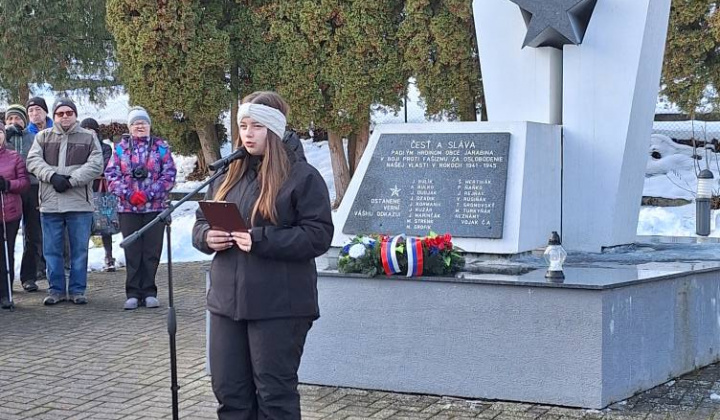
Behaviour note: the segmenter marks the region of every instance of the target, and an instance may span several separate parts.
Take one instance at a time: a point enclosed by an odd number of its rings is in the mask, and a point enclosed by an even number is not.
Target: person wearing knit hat
[[[45,99],[41,97],[33,97],[27,102],[26,107],[30,124],[26,127],[31,133],[36,134],[43,129],[53,127],[53,120],[48,115],[48,108]]]
[[[0,309],[12,309],[14,305],[11,292],[14,279],[14,270],[7,272],[7,267],[14,267],[15,242],[22,214],[22,199],[21,194],[30,187],[30,183],[25,164],[23,158],[15,151],[6,147],[4,123],[0,122],[0,191],[3,201],[2,213],[0,217],[0,234],[6,239],[0,243],[0,254],[9,258],[8,263],[2,262],[0,266]]]
[[[57,100],[53,107],[54,127],[38,132],[28,154],[26,167],[40,179],[40,207],[43,238],[43,251],[46,261],[49,286],[48,294],[43,301],[43,305],[54,305],[67,299],[75,304],[86,304],[88,300],[85,294],[87,288],[88,244],[90,240],[94,206],[88,197],[92,197],[92,183],[103,171],[102,149],[96,136],[92,131],[81,128],[77,116],[77,108],[71,100],[64,98]],[[69,240],[70,272],[66,276],[63,258],[64,240],[66,234]]]
[[[5,112],[5,124],[17,124],[23,129],[27,128],[28,120],[28,116],[27,111],[25,107],[19,104],[11,104]]]
[[[83,120],[82,120],[80,124],[81,127],[87,129],[91,130],[95,132],[98,138],[98,140],[101,140],[99,123],[93,118],[87,118]]]
[[[40,107],[41,109],[45,111],[45,113],[48,113],[49,111],[47,104],[44,98],[40,97],[33,97],[28,101],[26,105],[26,109],[29,111],[31,107],[36,106]]]
[[[137,122],[142,121],[146,122],[149,126],[151,124],[151,120],[149,115],[146,109],[140,106],[131,107],[128,116],[128,127],[130,127]]]
[[[166,140],[150,134],[150,118],[147,111],[141,107],[134,107],[129,110],[128,117],[129,135],[123,135],[120,141],[115,147],[113,156],[105,170],[105,175],[108,182],[108,189],[118,197],[118,209],[121,232],[125,238],[150,223],[158,214],[168,208],[167,201],[174,184],[177,172],[169,145]],[[164,225],[157,224],[134,242],[124,249],[126,265],[126,299],[123,308],[127,310],[134,310],[143,305],[147,308],[158,308],[160,304],[157,297],[156,275],[163,247],[164,235]]]
[[[37,280],[46,278],[46,266],[43,253],[42,234],[39,207],[39,181],[33,174],[29,172],[30,188],[21,194],[23,215],[22,219],[23,227],[22,231],[24,243],[22,259],[20,269],[20,279],[24,290],[28,292],[38,291]],[[36,136],[27,126],[28,114],[24,106],[17,104],[12,104],[7,110],[5,115],[6,135],[6,145],[8,149],[16,150],[25,161]]]
[[[69,107],[77,116],[77,108],[75,104],[71,99],[67,98],[58,98],[55,102],[53,106],[53,116],[56,116],[57,113],[59,108],[64,107],[62,106]]]

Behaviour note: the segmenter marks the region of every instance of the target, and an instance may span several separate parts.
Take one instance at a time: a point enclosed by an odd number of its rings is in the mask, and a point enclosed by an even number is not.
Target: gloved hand
[[[129,201],[132,205],[137,207],[142,206],[146,204],[148,200],[146,194],[142,191],[134,191],[130,196]]]
[[[23,128],[16,124],[12,124],[8,126],[7,125],[5,130],[6,132],[6,138],[10,138],[14,136],[22,136],[22,134]]]
[[[9,190],[10,185],[9,181],[7,181],[3,178],[5,177],[0,176],[0,192],[5,192]]]
[[[62,193],[71,188],[73,188],[69,180],[69,177],[55,173],[51,177],[50,181],[54,188],[58,193]]]

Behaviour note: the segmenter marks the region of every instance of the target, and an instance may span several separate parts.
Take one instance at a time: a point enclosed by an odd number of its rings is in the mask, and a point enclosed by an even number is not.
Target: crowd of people
[[[307,334],[319,315],[315,258],[329,250],[333,233],[329,192],[319,172],[306,162],[300,141],[285,131],[289,105],[276,92],[256,92],[244,98],[237,115],[239,136],[234,143],[236,150],[245,149],[209,187],[205,199],[236,204],[247,230],[231,233],[211,224],[199,207],[193,229],[193,246],[204,253],[214,254],[206,306],[210,312],[209,351],[213,390],[218,400],[218,419],[252,418],[301,419],[297,374]],[[0,273],[7,281],[0,289],[1,307],[11,308],[10,289],[14,274],[14,240],[22,220],[25,247],[20,275],[23,289],[28,292],[38,291],[37,279],[47,277],[49,286],[44,305],[54,305],[66,300],[78,305],[86,302],[88,250],[93,214],[93,191],[103,189],[117,197],[120,229],[124,237],[136,232],[167,208],[168,195],[175,182],[176,170],[168,142],[151,134],[151,119],[145,108],[133,107],[128,114],[128,133],[112,146],[100,143],[97,120],[87,119],[78,124],[76,104],[66,98],[57,99],[52,109],[52,119],[47,117],[48,108],[42,98],[31,98],[26,107],[12,104],[6,111],[4,125],[0,123],[0,210],[4,251],[0,257]],[[155,278],[163,245],[164,224],[157,224],[125,249],[126,269],[125,310],[159,306]],[[111,238],[105,237],[106,262],[112,262]]]
[[[14,264],[15,239],[22,222],[23,248],[19,279],[23,290],[30,293],[39,291],[38,280],[47,279],[49,286],[43,304],[53,305],[66,301],[81,305],[89,302],[86,295],[89,241],[92,233],[94,205],[93,192],[107,191],[117,196],[120,230],[126,236],[141,228],[167,207],[168,196],[175,183],[176,170],[169,145],[166,141],[151,134],[151,119],[143,107],[132,107],[128,116],[128,133],[116,145],[101,139],[99,123],[91,117],[79,122],[76,104],[68,98],[58,98],[53,105],[51,116],[46,101],[41,97],[32,97],[26,105],[14,104],[6,108],[4,122],[0,122],[0,217],[3,242],[0,257],[0,309],[13,308],[12,289],[15,275]],[[126,249],[126,299],[124,309],[131,310],[143,305],[150,308],[159,308],[155,278],[162,250],[164,225],[160,224]],[[105,271],[115,271],[115,262],[112,253],[112,236],[105,234],[102,238],[105,254]]]

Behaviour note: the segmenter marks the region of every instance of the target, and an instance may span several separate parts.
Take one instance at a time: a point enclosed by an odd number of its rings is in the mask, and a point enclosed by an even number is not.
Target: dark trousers
[[[12,222],[6,222],[5,225],[7,229],[7,248],[9,259],[9,264],[6,264],[5,251],[5,245],[3,227],[1,220],[0,223],[0,239],[1,243],[0,248],[0,298],[9,298],[8,281],[8,268],[9,266],[10,282],[10,287],[14,278],[14,257],[15,239],[19,228],[20,220]]]
[[[39,203],[39,185],[31,185],[29,189],[21,194],[22,201],[23,219],[24,249],[21,263],[20,278],[23,283],[29,280],[37,280],[38,273],[45,273],[46,265],[43,254],[42,229],[40,220]]]
[[[158,223],[137,240],[124,249],[126,260],[126,292],[127,298],[136,298],[141,300],[147,297],[157,297],[157,290],[155,279],[163,246],[164,224]],[[119,217],[121,233],[126,237],[139,230],[155,218],[159,213],[154,212],[150,213],[120,213]]]
[[[229,318],[210,314],[210,366],[212,374],[212,387],[219,404],[217,412],[219,420],[300,420],[301,416],[297,374],[307,334],[312,325],[312,318],[289,318],[249,321],[234,321]]]
[[[112,235],[101,235],[101,237],[103,245],[105,252],[105,259],[107,260],[111,260],[113,259],[112,252]]]

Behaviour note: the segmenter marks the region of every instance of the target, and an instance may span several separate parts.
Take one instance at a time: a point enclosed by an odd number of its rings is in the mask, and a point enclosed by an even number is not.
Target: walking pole
[[[11,305],[10,310],[14,310],[14,304],[12,286],[9,257],[8,243],[5,213],[4,192],[0,192],[0,207],[2,219],[4,250],[6,273],[6,278],[8,290],[10,305]]]

